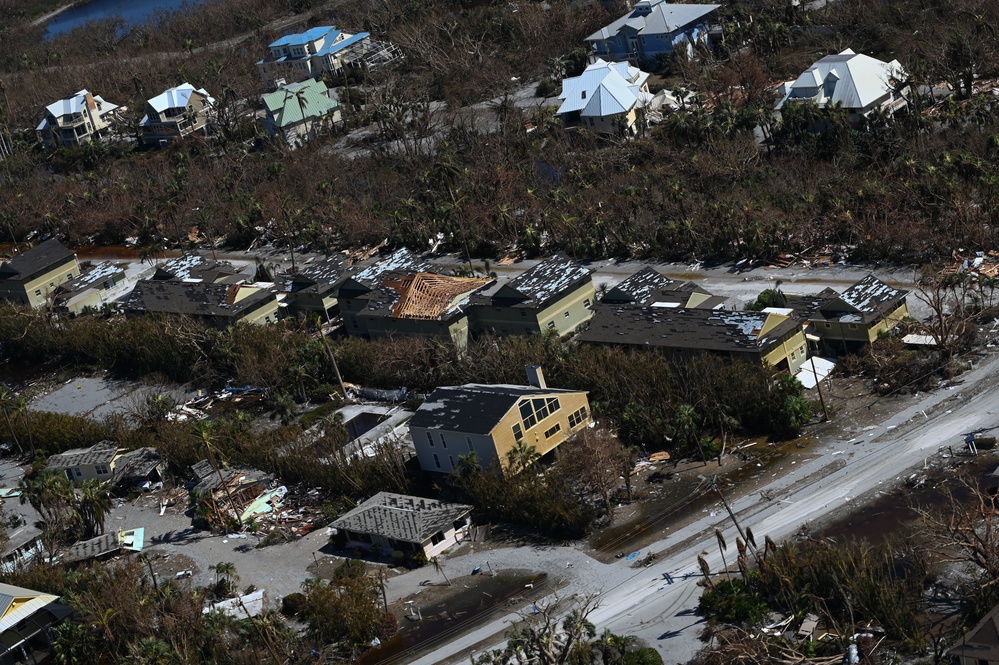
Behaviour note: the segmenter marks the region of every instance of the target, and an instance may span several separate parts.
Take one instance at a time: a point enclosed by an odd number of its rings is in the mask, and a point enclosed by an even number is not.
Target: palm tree
[[[87,538],[91,538],[104,533],[106,517],[111,509],[111,501],[108,489],[108,483],[102,482],[96,479],[89,479],[83,483],[80,496],[77,503],[76,511]]]
[[[204,448],[209,462],[218,475],[220,484],[225,490],[226,495],[231,508],[240,527],[244,526],[243,525],[240,513],[235,504],[223,477],[216,453],[215,439],[216,427],[214,421],[202,420],[195,424],[193,431],[194,434]]]
[[[443,576],[448,586],[451,588],[452,584],[443,569],[442,565],[441,565],[437,556],[433,556],[430,560],[434,568],[437,573]]]
[[[541,457],[533,445],[530,445],[522,440],[517,442],[513,448],[508,453],[508,462],[510,469],[516,473],[527,469],[535,464]]]
[[[220,562],[209,567],[214,572],[216,581],[215,586],[216,590],[224,586],[228,592],[232,592],[234,584],[240,579],[234,563],[230,562]]]

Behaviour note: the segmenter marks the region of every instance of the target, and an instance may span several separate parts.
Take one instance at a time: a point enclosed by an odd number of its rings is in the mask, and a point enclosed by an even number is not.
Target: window
[[[450,456],[449,454],[448,460],[449,458],[450,468],[453,469],[456,467],[453,456]]]
[[[35,296],[41,296],[41,291],[40,289],[36,289],[34,293]]]
[[[428,431],[429,432],[426,432],[427,437],[430,447],[434,447],[435,446],[433,437],[432,433]]]
[[[54,283],[50,283],[50,288],[54,288],[55,286],[55,284]]]
[[[569,416],[568,421],[570,428],[575,428],[587,419],[587,409],[585,406],[580,408]]]
[[[556,322],[552,321],[548,323],[547,327],[550,329],[555,329],[555,323]]]
[[[588,308],[591,306],[591,300],[587,298],[587,299],[584,300],[584,306]]]
[[[587,90],[583,90],[582,92],[581,90],[581,99],[586,99],[587,92],[585,91]]]
[[[521,308],[520,313],[522,317],[526,317],[527,315],[527,311],[526,309],[522,309]]]
[[[437,454],[434,454],[433,457],[435,465],[437,469],[441,469],[441,466],[439,458]]]
[[[82,471],[78,468],[74,468],[75,475],[78,477],[81,477],[82,475]]]
[[[796,360],[796,354],[793,350],[790,355],[790,359],[793,361]]]
[[[439,531],[431,537],[431,541],[434,546],[444,541],[445,539],[443,532]]]
[[[94,466],[98,475],[108,475],[110,472],[109,468],[105,465],[98,464]]]
[[[569,318],[570,316],[570,312],[568,311],[567,310],[564,314],[564,318]]]
[[[515,440],[519,442],[519,441],[523,440],[523,432],[520,424],[514,424],[512,427],[513,434],[515,438]]]
[[[856,324],[849,324],[849,328],[852,330],[856,330],[857,328]]]
[[[560,423],[556,423],[554,426],[545,431],[545,437],[546,439],[550,438],[556,434],[562,429]]]
[[[447,446],[445,438],[443,434],[440,434],[440,440],[443,448],[447,449]]]

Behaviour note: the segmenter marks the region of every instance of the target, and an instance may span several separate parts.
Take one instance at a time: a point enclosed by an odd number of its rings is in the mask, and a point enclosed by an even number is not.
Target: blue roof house
[[[660,0],[638,0],[630,12],[586,38],[595,56],[615,60],[627,60],[637,64],[655,64],[659,56],[668,55],[681,48],[692,56],[694,45],[707,42],[709,27],[709,18],[721,5],[683,4],[673,4]]]
[[[625,62],[607,62],[598,58],[595,63],[588,66],[579,77],[565,78],[560,96],[562,103],[556,113],[566,125],[582,125],[599,133],[618,135],[626,132],[635,133],[638,116],[652,98],[647,85],[649,74]]]
[[[280,79],[296,81],[316,77],[325,72],[337,73],[347,64],[357,59],[364,50],[369,39],[369,33],[363,32],[352,34],[337,29],[333,26],[320,26],[301,33],[287,35],[271,43],[268,55],[256,64],[265,83],[278,88]]]

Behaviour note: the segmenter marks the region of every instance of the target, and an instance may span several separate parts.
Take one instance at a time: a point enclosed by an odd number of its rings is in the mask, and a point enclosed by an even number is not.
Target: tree
[[[430,560],[436,572],[444,577],[447,586],[452,586],[452,584],[444,571],[443,567],[440,562],[437,556],[433,556]]]
[[[233,594],[236,582],[240,579],[236,569],[235,564],[230,562],[220,562],[209,567],[215,572],[215,591],[218,596]]]
[[[109,483],[94,478],[86,480],[81,487],[80,495],[76,500],[76,512],[83,530],[84,538],[91,538],[104,533],[106,518],[112,508],[109,490]]]
[[[977,331],[975,319],[983,308],[986,292],[990,303],[994,283],[990,280],[980,280],[974,272],[947,272],[943,266],[931,264],[924,267],[919,279],[920,289],[913,294],[931,311],[928,320],[914,324],[922,333],[930,336],[946,361],[973,341]]]

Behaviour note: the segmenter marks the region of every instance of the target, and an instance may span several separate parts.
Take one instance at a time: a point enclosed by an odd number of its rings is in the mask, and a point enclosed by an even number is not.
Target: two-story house
[[[459,465],[459,457],[474,453],[482,469],[496,465],[505,470],[510,467],[510,453],[520,445],[533,447],[535,453],[542,456],[550,453],[591,421],[587,392],[548,388],[539,368],[530,367],[531,386],[470,384],[437,388],[418,409],[408,423],[414,445],[421,468],[426,471],[451,474]]]
[[[185,316],[200,320],[209,325],[223,328],[240,322],[262,324],[276,322],[279,317],[277,296],[273,291],[245,285],[220,283],[140,280],[122,305],[126,316],[138,316],[152,313]]]
[[[50,239],[0,264],[0,298],[37,308],[46,305],[59,287],[80,274],[80,268],[75,252],[67,248],[55,239]]]
[[[827,349],[846,352],[876,341],[880,335],[888,332],[909,316],[907,304],[907,292],[891,287],[873,275],[869,275],[840,293],[824,292],[825,298],[809,316],[812,332],[822,340]]]
[[[100,139],[106,136],[119,108],[117,105],[107,102],[100,96],[83,89],[70,98],[60,100],[46,107],[45,116],[36,129],[39,140],[48,147],[73,146]]]
[[[581,125],[601,134],[618,135],[625,133],[636,134],[639,116],[652,99],[647,83],[649,74],[626,62],[607,62],[599,58],[587,67],[579,77],[564,78],[562,91],[559,98],[563,101],[556,113],[567,126]]]
[[[73,609],[58,602],[58,596],[0,582],[0,662],[8,664],[46,663],[53,659],[53,645],[56,627],[74,613]]]
[[[306,313],[311,312],[318,313],[323,323],[328,322],[339,312],[336,294],[337,286],[347,273],[348,263],[343,256],[331,256],[324,260],[305,266],[297,272],[285,276],[283,289],[289,296],[289,308],[294,312]]]
[[[279,136],[290,146],[295,147],[315,136],[323,129],[340,122],[341,118],[338,102],[324,83],[312,79],[302,82],[282,85],[274,92],[263,95],[265,115],[260,121],[270,136]]]
[[[654,307],[677,308],[720,309],[726,301],[725,297],[715,296],[693,281],[676,281],[665,276],[650,266],[647,266],[608,290],[601,298],[597,307],[612,305],[633,305]]]
[[[183,83],[147,101],[144,116],[140,122],[141,142],[146,145],[164,147],[173,141],[182,139],[192,133],[198,131],[206,131],[215,114],[214,107],[216,101],[204,88],[196,88],[188,83]]]
[[[475,330],[477,334],[518,335],[552,331],[561,336],[571,333],[593,316],[592,306],[595,300],[595,290],[589,269],[573,261],[564,255],[558,254],[537,264],[512,280],[472,298]]]
[[[74,449],[55,455],[49,456],[47,468],[65,473],[68,479],[74,483],[81,483],[87,480],[94,479],[102,481],[109,481],[113,479],[114,461],[118,457],[119,447],[112,441],[102,441],[89,448],[81,449]]]
[[[890,116],[907,106],[908,100],[904,90],[899,90],[898,85],[907,79],[906,71],[897,60],[887,62],[847,49],[840,53],[826,56],[817,61],[794,81],[787,82],[781,86],[780,93],[781,97],[775,108],[781,110],[794,103],[811,102],[821,107],[838,106],[846,111],[851,122],[856,123],[877,109]]]
[[[56,287],[55,309],[73,314],[99,310],[106,304],[113,302],[126,293],[127,287],[126,272],[124,268],[111,262],[103,262],[82,271],[80,275]]]
[[[708,42],[711,17],[721,5],[673,4],[660,0],[638,0],[628,13],[586,38],[594,56],[614,60],[628,60],[635,64],[655,66],[659,57],[671,54],[674,50],[682,49],[691,57],[694,52],[694,45]]]
[[[337,73],[344,67],[345,63],[355,57],[357,51],[363,49],[364,44],[369,38],[369,33],[363,32],[353,34],[339,30],[332,26],[319,26],[304,32],[287,35],[269,44],[269,54],[257,63],[258,69],[265,84],[274,85],[279,79],[298,80],[316,77],[325,72]]]

